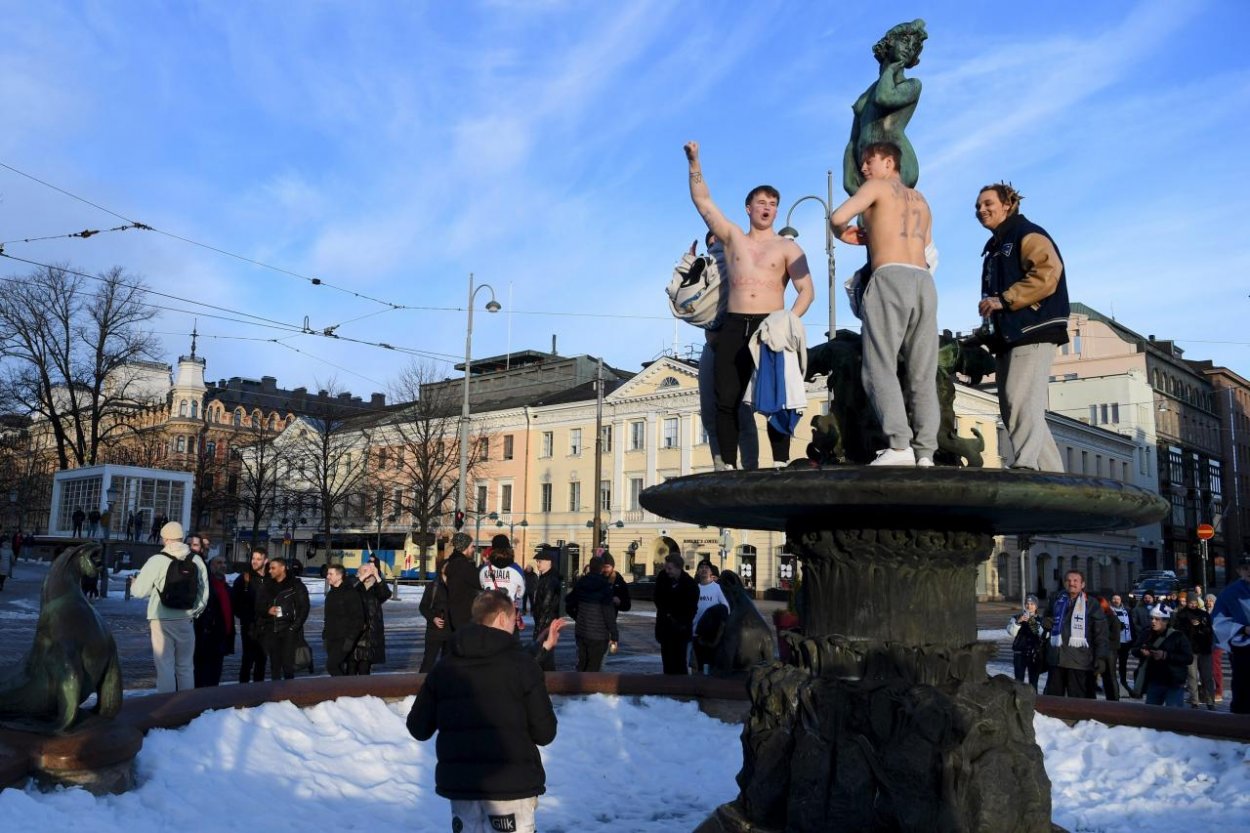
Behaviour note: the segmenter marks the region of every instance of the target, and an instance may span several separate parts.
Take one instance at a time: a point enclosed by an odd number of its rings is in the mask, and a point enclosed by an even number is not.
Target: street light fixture
[[[474,301],[477,291],[484,289],[490,290],[491,299],[485,306],[486,312],[495,313],[500,312],[501,306],[496,299],[493,288],[488,284],[482,284],[475,287],[473,273],[469,273],[466,338],[462,407],[459,436],[460,450],[459,475],[456,504],[456,512],[465,512],[468,468],[468,430],[470,415],[469,387],[470,383]]]
[[[108,523],[104,525],[104,545],[101,576],[99,586],[99,591],[102,598],[107,596],[108,588],[108,572],[110,564],[110,551],[111,547],[110,532],[114,519],[115,506],[121,497],[121,489],[116,481],[110,479],[110,485],[106,492],[106,497],[108,508]]]
[[[803,196],[793,203],[787,213],[785,226],[778,232],[782,236],[795,240],[799,235],[798,231],[790,225],[791,216],[795,208],[807,200],[813,200],[821,204],[824,212],[824,226],[826,246],[828,278],[828,329],[827,338],[830,342],[836,338],[836,296],[834,287],[835,271],[835,256],[831,220],[833,201],[833,183],[832,170],[827,170],[827,199],[814,195]]]

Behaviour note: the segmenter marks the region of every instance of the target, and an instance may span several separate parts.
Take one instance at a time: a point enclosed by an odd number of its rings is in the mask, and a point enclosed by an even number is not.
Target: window
[[[552,512],[552,484],[548,483],[542,483],[540,491],[540,503],[542,512],[547,513]]]
[[[580,456],[582,452],[582,429],[578,428],[570,429],[570,435],[569,454],[572,456]]]
[[[484,484],[478,484],[476,488],[476,512],[479,514],[485,514],[487,510],[487,505],[488,487]]]
[[[709,441],[709,436],[705,423],[704,425],[701,419],[699,425],[699,430],[697,433],[698,438],[697,443],[699,445],[707,445]]]
[[[1119,413],[1119,403],[1111,403],[1111,422],[1117,424],[1118,424],[1120,420]]]
[[[206,455],[210,458],[215,458],[216,454],[216,443],[212,441],[208,441],[205,445],[205,451]]]
[[[1108,404],[1104,403],[1100,405],[1100,414],[1101,418],[1099,424],[1107,424],[1109,421],[1109,409]]]
[[[1066,471],[1069,473],[1075,473],[1074,462],[1074,451],[1072,447],[1065,447],[1066,467]]]
[[[1079,356],[1082,352],[1082,344],[1081,333],[1079,329],[1077,329],[1074,334],[1073,343],[1073,352]]]
[[[490,459],[490,443],[488,437],[481,437],[478,442],[478,459],[484,461]]]
[[[188,413],[188,404],[186,400],[181,400],[179,406],[179,410],[178,415],[181,417],[186,417]]]
[[[1089,424],[1094,425],[1098,425],[1098,420],[1097,405],[1091,404],[1089,407]]]
[[[641,450],[645,448],[645,439],[646,425],[645,421],[635,421],[630,423],[630,450]]]
[[[509,482],[508,484],[502,484],[500,488],[500,504],[499,511],[505,513],[512,511],[512,494],[513,486]]]
[[[663,420],[662,428],[663,438],[662,440],[664,448],[674,448],[678,447],[678,441],[679,419],[675,417],[670,417]]]
[[[554,433],[550,431],[542,433],[541,450],[540,457],[545,458],[549,458],[553,456],[554,442]]]
[[[643,485],[644,481],[643,478],[638,477],[636,478],[630,478],[629,490],[630,500],[629,506],[631,510],[637,510],[641,509],[639,500],[640,494],[644,487]]]
[[[611,502],[611,495],[612,493],[610,480],[604,480],[600,482],[599,497],[600,509],[603,511],[611,511],[612,507]]]
[[[394,450],[394,462],[393,467],[397,470],[402,469],[403,465],[404,452],[402,447],[401,447]]]
[[[199,403],[195,401],[192,401],[191,404],[190,416],[193,418],[197,418],[199,414]]]
[[[580,511],[581,491],[581,485],[579,481],[574,481],[569,483],[569,504],[568,508],[570,512],[576,512]]]
[[[241,408],[234,410],[233,419],[233,425],[236,427],[241,427],[242,425],[243,412]]]
[[[612,425],[603,425],[601,433],[601,446],[602,452],[607,453],[612,451]]]
[[[513,435],[505,435],[503,438],[503,451],[502,456],[504,460],[512,460],[514,456],[514,439]]]
[[[1095,455],[1095,460],[1094,475],[1100,477],[1102,476],[1102,463],[1103,459],[1102,455]]]
[[[675,377],[669,376],[663,379],[658,386],[660,389],[680,386],[679,385],[679,381]]]
[[[1088,451],[1081,451],[1081,474],[1088,474]]]
[[[186,451],[186,438],[182,436],[178,436],[176,440],[176,452],[182,453]]]
[[[385,468],[388,460],[388,451],[384,448],[379,448],[377,451],[377,468],[380,470]]]

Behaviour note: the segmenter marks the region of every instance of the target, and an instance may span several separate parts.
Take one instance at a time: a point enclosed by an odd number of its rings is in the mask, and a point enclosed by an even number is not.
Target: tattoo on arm
[[[692,184],[697,184],[702,182],[703,178],[701,172],[692,172],[688,175]]]

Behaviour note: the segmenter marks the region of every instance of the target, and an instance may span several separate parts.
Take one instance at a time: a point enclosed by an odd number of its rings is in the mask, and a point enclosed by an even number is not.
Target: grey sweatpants
[[[885,264],[874,270],[863,297],[862,314],[862,378],[866,393],[892,449],[912,447],[917,458],[932,458],[936,450],[940,416],[936,384],[938,345],[936,289],[931,275],[925,268],[904,264]],[[898,373],[899,357],[905,362],[906,401]],[[910,425],[908,418],[909,403],[912,417]]]
[[[996,356],[996,381],[1001,415],[1008,432],[1014,452],[1013,467],[1053,472],[1064,472],[1064,466],[1056,444],[1045,419],[1045,413],[1048,406],[1048,384],[1055,348],[1052,343],[1038,343],[1014,347]]]

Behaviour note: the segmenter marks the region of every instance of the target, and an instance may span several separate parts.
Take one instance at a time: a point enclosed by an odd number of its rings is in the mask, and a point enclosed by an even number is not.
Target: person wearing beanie
[[[671,553],[666,557],[662,571],[657,574],[654,601],[656,612],[655,637],[660,646],[664,674],[684,675],[688,673],[688,652],[693,633],[693,622],[698,605],[699,589],[694,579],[684,571],[684,561],[679,553]]]
[[[1011,617],[1006,628],[1008,635],[1014,638],[1012,643],[1014,674],[1016,680],[1023,683],[1026,679],[1036,693],[1044,658],[1047,633],[1038,610],[1039,601],[1036,595],[1029,594],[1026,598],[1024,611]]]
[[[209,581],[205,564],[201,559],[191,557],[190,548],[183,542],[184,530],[179,522],[167,522],[159,530],[164,545],[162,550],[148,558],[133,581],[131,591],[136,598],[148,598],[147,614],[156,673],[157,692],[163,693],[194,688],[195,619],[203,612],[209,601]],[[165,601],[173,601],[175,588],[189,606],[166,606]],[[180,588],[170,587],[172,575]]]
[[[490,550],[486,554],[485,563],[478,572],[480,590],[501,590],[508,594],[517,610],[518,626],[523,627],[523,621],[520,617],[520,611],[525,592],[525,582],[523,573],[515,565],[511,542],[507,535],[497,534],[492,538]]]
[[[464,532],[456,532],[451,539],[452,552],[447,560],[445,571],[447,590],[447,621],[453,633],[471,623],[471,614],[473,602],[480,590],[478,572],[472,560],[476,549],[473,538]]]
[[[1171,612],[1160,604],[1151,611],[1151,631],[1135,652],[1143,661],[1135,687],[1140,687],[1144,692],[1147,704],[1180,708],[1184,706],[1185,688],[1189,667],[1193,659],[1193,652],[1188,640],[1182,633],[1171,626]]]
[[[613,587],[614,597],[614,604],[618,613],[629,611],[633,607],[628,584],[620,573],[616,571],[615,559],[610,552],[604,550],[600,556],[604,566],[603,573]]]
[[[612,585],[603,573],[603,561],[598,555],[590,559],[586,573],[580,577],[565,599],[566,611],[576,621],[575,636],[578,657],[576,670],[595,672],[601,670],[605,653],[619,641]]]
[[[533,562],[538,578],[535,584],[532,608],[534,626],[531,637],[536,642],[544,631],[559,619],[562,588],[562,578],[553,561],[553,550],[545,547],[535,555]],[[540,656],[540,664],[544,671],[556,671],[553,652]]]

